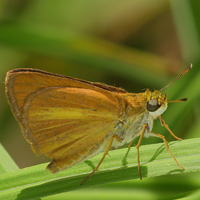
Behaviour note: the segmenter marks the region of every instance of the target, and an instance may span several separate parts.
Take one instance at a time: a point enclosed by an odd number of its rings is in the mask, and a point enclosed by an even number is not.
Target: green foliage
[[[89,161],[85,163],[81,163],[56,175],[52,174],[45,170],[45,164],[35,166],[11,172],[1,174],[1,182],[4,183],[0,185],[0,199],[24,199],[34,199],[64,192],[97,186],[102,184],[134,179],[138,179],[138,175],[136,153],[136,149],[132,148],[129,152],[127,148],[124,148],[119,150],[111,151],[100,167],[99,171],[94,174],[91,178],[82,185],[80,185],[81,181],[92,171],[93,167],[97,165],[103,154],[100,154]],[[196,172],[200,172],[200,139],[187,139],[189,140],[178,141],[170,143],[170,147],[179,162],[184,166],[185,170],[181,170],[176,164],[169,153],[165,148],[164,144],[143,145],[140,149],[141,171],[143,178],[158,177],[158,176],[178,174]]]
[[[0,174],[5,172],[9,172],[14,171],[18,169],[18,167],[7,152],[0,143],[0,156],[1,154],[0,159]]]
[[[72,0],[14,1],[1,0],[0,5],[0,59],[1,63],[0,72],[0,139],[2,144],[0,148],[0,199],[61,199],[176,199],[180,198],[189,199],[200,199],[199,147],[200,139],[200,111],[199,102],[200,92],[199,88],[200,80],[200,40],[199,1],[193,0],[178,1],[180,0],[162,1],[155,0],[127,1],[122,0],[98,1],[88,0],[76,2]],[[138,175],[136,159],[136,151],[133,146],[127,154],[127,148],[110,152],[101,166],[98,172],[83,185],[78,185],[91,171],[101,158],[102,154],[96,156],[89,161],[80,164],[55,175],[51,174],[44,169],[47,164],[36,165],[40,160],[35,161],[35,156],[29,152],[18,126],[10,112],[4,93],[4,77],[8,70],[19,67],[28,67],[37,68],[52,72],[84,79],[91,81],[99,81],[124,88],[130,92],[141,92],[143,88],[160,89],[171,81],[186,67],[193,63],[193,69],[173,85],[163,91],[169,100],[178,99],[188,97],[188,102],[170,104],[166,112],[162,115],[167,124],[173,132],[184,140],[170,143],[170,148],[181,165],[185,167],[184,172],[179,168],[165,149],[163,144],[142,145],[140,155],[143,180],[138,180]],[[153,131],[165,135],[170,142],[170,135],[156,120]],[[142,144],[154,143],[161,140],[147,138],[143,140]],[[19,170],[17,164],[23,166],[35,166],[24,168]],[[16,161],[16,165],[12,158]]]

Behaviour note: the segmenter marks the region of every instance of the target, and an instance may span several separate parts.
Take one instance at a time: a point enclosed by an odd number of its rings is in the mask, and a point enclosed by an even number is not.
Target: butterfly
[[[153,124],[154,120],[159,118],[162,126],[164,126],[175,139],[182,140],[174,135],[161,116],[166,110],[169,102],[179,102],[188,100],[186,99],[181,99],[168,102],[166,94],[160,93],[165,89],[191,69],[192,64],[187,69],[168,85],[160,90],[156,90],[152,92],[148,89],[144,92],[140,93],[129,93],[123,89],[96,82],[91,82],[79,79],[51,73],[36,69],[26,68],[15,69],[8,72],[6,78],[6,92],[8,100],[14,115],[19,123],[26,141],[30,144],[32,149],[36,155],[44,155],[53,160],[47,167],[50,172],[55,173],[71,167],[100,153],[104,152],[102,159],[89,176],[84,179],[81,184],[94,174],[110,150],[116,149],[127,143],[131,146],[133,140],[139,136],[139,140],[136,146],[139,176],[141,177],[139,153],[139,149],[143,136],[153,136],[161,138],[164,142],[166,147],[179,167],[184,169],[175,158],[168,145],[167,141],[163,135],[152,132]]]

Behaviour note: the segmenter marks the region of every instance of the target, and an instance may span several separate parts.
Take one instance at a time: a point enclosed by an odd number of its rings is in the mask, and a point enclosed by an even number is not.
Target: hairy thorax
[[[133,139],[141,134],[143,130],[143,125],[146,124],[148,125],[148,128],[145,134],[145,136],[148,136],[148,131],[151,131],[153,127],[153,121],[154,121],[151,115],[150,116],[148,112],[141,114],[138,116],[134,116],[127,120],[128,121],[123,123],[125,124],[119,122],[118,127],[117,125],[115,134],[121,138],[122,140],[121,142],[115,139],[113,140],[112,149],[116,149],[125,144],[129,143],[134,140]]]

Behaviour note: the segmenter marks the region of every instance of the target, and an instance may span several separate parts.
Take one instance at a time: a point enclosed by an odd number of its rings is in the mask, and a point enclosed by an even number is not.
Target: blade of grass
[[[60,199],[58,200],[65,199],[85,199],[89,200],[98,199],[97,195],[101,200],[101,195],[105,195],[105,199],[113,199],[117,200],[126,199],[139,199],[144,200],[146,199],[151,200],[160,199],[165,200],[177,199],[177,197],[183,197],[196,192],[200,187],[200,178],[199,173],[190,173],[186,174],[179,174],[171,176],[156,177],[140,180],[135,179],[133,180],[116,182],[103,185],[91,189],[91,188],[81,190],[77,191],[73,191],[45,197],[42,199],[47,200],[54,199],[52,200]]]
[[[45,170],[45,164],[35,166],[13,172],[2,174],[0,181],[1,181],[0,190],[0,199],[33,199],[63,192],[70,191],[102,184],[112,182],[133,179],[137,179],[138,175],[136,159],[136,151],[134,147],[127,155],[127,149],[116,150],[109,153],[111,156],[106,158],[102,165],[100,166],[100,170],[83,185],[80,187],[80,183],[92,170],[91,166],[85,163],[81,163],[69,169],[55,175],[51,174]],[[178,168],[178,167],[169,154],[165,149],[164,144],[154,144],[141,146],[140,154],[141,162],[141,170],[143,178],[148,177],[152,177],[182,173],[196,172],[200,171],[200,138],[190,139],[179,142],[171,142],[170,147],[179,162],[185,167],[184,171]],[[101,158],[102,154],[92,158],[90,163],[95,166]]]
[[[196,13],[200,14],[199,13],[199,8],[198,10],[199,5],[194,1],[183,1],[180,5],[180,1],[176,0],[170,0],[171,7],[172,13],[174,19],[175,25],[177,32],[179,41],[181,48],[183,59],[189,61],[195,62],[199,60],[200,44],[200,40],[198,31],[199,21],[199,16],[196,17],[196,22],[195,19],[195,13],[193,8],[192,10],[192,6],[196,8]]]
[[[1,144],[0,145],[0,173],[9,172],[15,171],[19,169],[15,162],[13,160]]]
[[[48,29],[45,25],[45,29],[40,26],[35,27],[32,25],[29,27],[11,24],[13,25],[1,25],[0,30],[0,44],[7,46],[10,46],[19,50],[31,53],[35,53],[43,55],[58,57],[67,61],[67,63],[77,64],[81,66],[95,68],[125,77],[127,79],[142,80],[144,83],[151,84],[156,87],[162,83],[164,79],[167,79],[168,70],[171,66],[172,63],[162,58],[146,52],[127,48],[104,40],[81,35],[75,33],[69,32],[62,33],[53,29]]]
[[[60,194],[55,196],[55,195],[48,197],[42,199],[45,200],[67,200],[65,199],[75,200],[79,199],[84,200],[103,200],[101,199],[108,200],[113,200],[111,199],[118,200],[123,200],[121,199],[127,200],[140,199],[144,199],[153,200],[158,199],[158,195],[157,195],[153,193],[152,195],[151,191],[147,190],[144,192],[142,194],[140,190],[128,191],[126,189],[120,190],[107,190],[97,189],[95,190],[85,190],[77,192],[71,193],[66,193]]]
[[[200,71],[198,67],[198,65],[194,65],[193,67],[188,73],[175,83],[175,85],[170,87],[168,92],[166,89],[168,99],[171,100],[184,98],[188,97],[188,101],[183,102],[179,103],[170,103],[167,110],[163,115],[163,117],[169,127],[176,127],[172,129],[176,135],[176,130],[179,130],[181,126],[184,126],[185,121],[187,121],[190,116],[188,113],[190,113],[192,108],[194,108],[196,100],[197,102],[198,100],[200,95],[200,91],[198,87],[196,86],[200,84]],[[162,127],[161,127],[159,123],[158,126],[153,126],[155,127],[157,132],[166,135],[166,138],[170,137],[169,136],[168,131]]]
[[[182,200],[193,200],[197,199],[195,200],[200,199],[200,189],[198,190],[194,190],[196,191],[191,192],[184,196],[186,197],[182,198]]]
[[[195,73],[196,72],[195,76],[193,72],[193,76],[187,75],[191,78],[190,79],[185,85],[182,89],[178,91],[176,89],[177,98],[173,98],[176,99],[180,98],[180,94],[182,98],[184,97],[188,97],[188,101],[184,102],[185,103],[180,103],[180,105],[172,104],[170,105],[170,109],[167,110],[166,115],[167,120],[171,127],[174,127],[176,123],[178,120],[179,116],[181,116],[181,113],[185,113],[184,112],[187,108],[188,107],[193,108],[194,104],[194,102],[198,99],[200,95],[200,91],[197,86],[200,82],[200,71],[194,69]],[[173,111],[176,110],[176,112]],[[196,67],[197,69],[197,66]]]

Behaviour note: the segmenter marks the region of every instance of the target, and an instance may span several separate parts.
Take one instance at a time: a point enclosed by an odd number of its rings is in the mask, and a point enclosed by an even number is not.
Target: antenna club
[[[189,99],[187,98],[183,98],[182,101],[187,101]]]
[[[192,64],[190,64],[190,66],[183,71],[178,77],[166,86],[161,89],[160,88],[160,92],[167,88],[180,78],[182,76],[188,72],[192,67]]]
[[[172,103],[179,102],[187,101],[189,99],[187,98],[182,98],[184,99],[172,100],[168,101],[168,103]]]

